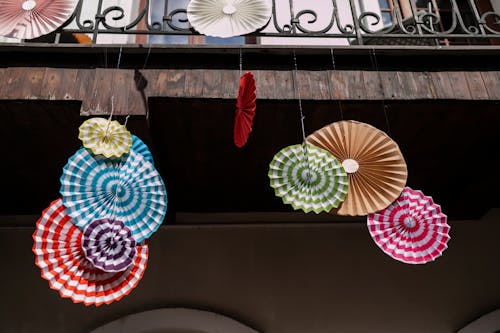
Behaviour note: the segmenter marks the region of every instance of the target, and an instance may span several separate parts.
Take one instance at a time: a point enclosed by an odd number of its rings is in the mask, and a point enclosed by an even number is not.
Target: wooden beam
[[[81,114],[87,115],[110,114],[113,103],[115,115],[146,115],[146,109],[144,100],[150,97],[211,98],[235,99],[238,90],[239,74],[238,70],[188,69],[149,69],[139,71],[147,82],[142,91],[138,90],[134,77],[139,72],[129,69],[90,69],[27,67],[0,68],[0,99],[12,99],[77,100],[82,101]],[[459,71],[437,72],[377,71],[344,70],[340,71],[311,71],[301,70],[295,75],[290,71],[268,70],[255,70],[254,74],[256,79],[259,99],[284,100],[296,99],[299,95],[304,100],[420,100],[438,99],[473,100],[500,100],[500,71]]]

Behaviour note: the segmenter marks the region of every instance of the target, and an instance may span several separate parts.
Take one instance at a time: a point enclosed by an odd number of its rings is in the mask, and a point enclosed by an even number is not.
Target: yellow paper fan
[[[126,128],[118,122],[102,118],[91,118],[82,124],[79,129],[79,138],[83,143],[84,147],[91,150],[95,154],[102,155],[107,158],[114,157],[118,158],[129,152],[132,144],[132,137],[130,132]]]
[[[361,216],[378,211],[385,208],[398,198],[406,184],[407,176],[407,166],[398,145],[385,133],[368,124],[355,121],[339,121],[326,126],[310,135],[307,139],[309,143],[329,151],[333,155],[340,160],[348,175],[348,191],[345,201],[341,203],[339,207],[331,212],[341,215]]]

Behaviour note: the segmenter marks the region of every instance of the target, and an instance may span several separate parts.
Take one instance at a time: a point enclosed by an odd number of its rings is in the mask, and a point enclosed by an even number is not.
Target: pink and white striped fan
[[[420,191],[405,187],[398,199],[386,208],[378,212],[368,215],[367,222],[369,231],[376,244],[387,254],[395,259],[408,264],[423,264],[434,260],[441,255],[446,248],[450,238],[449,233],[450,227],[447,223],[447,216],[441,212],[440,206],[434,203],[431,197],[426,196]]]
[[[51,288],[58,291],[61,297],[70,298],[75,303],[83,302],[86,306],[93,305],[97,306],[111,303],[120,299],[131,292],[137,285],[142,277],[146,268],[148,256],[148,245],[137,245],[137,250],[132,263],[125,270],[118,272],[106,272],[96,267],[86,257],[82,248],[82,231],[74,225],[60,199],[51,204],[42,214],[41,218],[37,222],[36,229],[33,235],[34,242],[33,249],[36,265],[40,268],[42,277],[48,281]]]
[[[76,7],[77,0],[0,0],[0,36],[22,39],[32,39],[49,33],[55,30],[63,24],[69,19]]]

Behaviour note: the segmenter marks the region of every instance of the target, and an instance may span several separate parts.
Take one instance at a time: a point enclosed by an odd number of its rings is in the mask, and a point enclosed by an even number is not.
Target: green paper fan
[[[277,196],[281,197],[284,203],[292,205],[296,210],[301,209],[306,212],[314,211],[315,213],[328,212],[338,207],[345,198],[347,193],[348,182],[348,178],[346,173],[340,162],[331,154],[327,151],[312,145],[308,144],[307,148],[303,145],[298,144],[286,147],[276,154],[270,164],[270,169],[268,175],[270,179],[270,184],[274,189]]]

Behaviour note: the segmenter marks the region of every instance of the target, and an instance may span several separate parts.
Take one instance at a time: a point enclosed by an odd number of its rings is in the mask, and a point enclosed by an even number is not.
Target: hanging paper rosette
[[[136,254],[136,243],[130,231],[121,221],[109,219],[103,219],[94,221],[87,225],[83,233],[82,244],[83,251],[87,259],[97,268],[107,272],[117,272],[125,270],[132,264]]]
[[[235,116],[234,131],[234,142],[236,146],[240,148],[245,145],[252,130],[254,115],[255,117],[256,103],[256,86],[254,77],[251,72],[246,72],[240,79],[239,91],[237,101],[237,108]]]
[[[348,175],[349,189],[345,201],[332,212],[341,215],[361,216],[376,212],[386,207],[398,197],[406,184],[407,176],[407,167],[402,154],[398,146],[387,134],[368,124],[355,121],[339,121],[326,126],[307,137],[307,142],[328,151],[341,162]]]
[[[0,36],[22,39],[32,39],[52,32],[65,23],[71,16],[76,7],[78,0],[0,0]]]
[[[265,26],[271,17],[272,7],[269,0],[191,0],[187,7],[187,16],[190,23],[194,29],[204,35],[224,38],[228,37],[239,36],[253,32]]]
[[[132,134],[132,145],[130,149],[131,150],[140,155],[144,158],[144,159],[152,164],[154,164],[154,160],[151,152],[145,143],[136,136]]]
[[[292,205],[294,209],[301,209],[306,212],[314,211],[315,213],[319,213],[323,211],[329,211],[338,206],[345,198],[347,191],[347,176],[341,164],[328,152],[320,148],[311,145],[307,145],[307,149],[302,145],[292,145],[283,149],[275,155],[270,165],[269,176],[271,185],[275,190],[275,194],[282,198],[283,202]]]
[[[148,257],[148,245],[136,245],[135,254],[131,259],[128,255],[123,256],[128,265],[118,272],[106,272],[96,267],[85,255],[82,242],[87,236],[82,236],[82,231],[75,226],[62,203],[61,198],[53,202],[42,214],[42,216],[38,221],[33,236],[34,242],[33,249],[36,265],[40,268],[42,277],[47,280],[51,288],[58,291],[62,297],[69,298],[76,303],[83,302],[86,306],[93,305],[98,306],[120,300],[124,296],[128,294],[136,287],[143,275],[146,268]],[[110,238],[106,236],[99,236],[100,239],[107,239],[110,245]],[[93,252],[106,252],[106,248],[96,251],[94,247]],[[107,227],[103,228],[105,235]]]
[[[82,148],[69,159],[61,178],[61,194],[63,198],[63,202],[75,224],[83,230],[86,226],[94,221],[107,218],[122,221],[130,230],[135,240],[140,242],[149,237],[162,224],[167,208],[167,194],[163,181],[154,166],[141,155],[132,150],[118,161],[96,158],[86,148]]]
[[[367,223],[369,231],[376,244],[387,254],[397,260],[411,264],[423,264],[434,260],[441,255],[446,248],[450,238],[449,233],[450,227],[447,223],[447,216],[442,213],[440,206],[434,203],[431,197],[426,196],[420,191],[405,187],[399,198],[387,208],[379,212],[368,215]]]
[[[91,150],[94,154],[101,155],[107,158],[115,157],[118,158],[129,152],[132,145],[132,137],[130,132],[126,128],[117,121],[110,121],[112,120],[97,117],[86,120],[79,128],[79,138],[82,142],[84,147]]]

